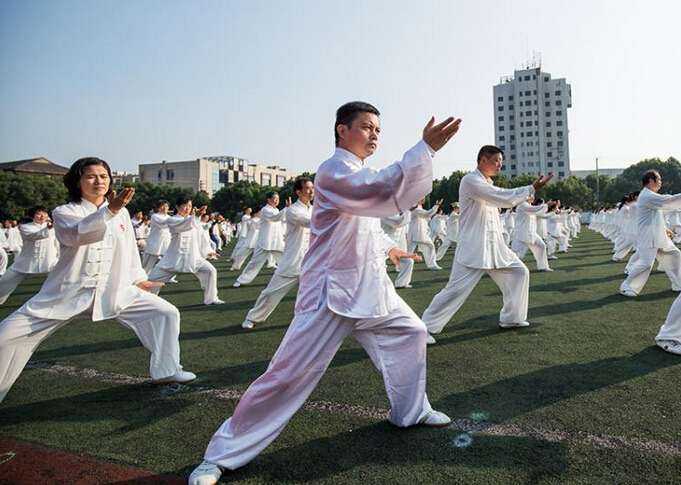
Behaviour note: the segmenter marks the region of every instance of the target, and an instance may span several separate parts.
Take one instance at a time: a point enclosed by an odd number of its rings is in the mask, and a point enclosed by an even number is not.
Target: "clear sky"
[[[460,134],[435,158],[438,178],[455,170],[472,170],[479,145],[494,142],[492,87],[531,58],[534,50],[541,53],[543,70],[572,84],[573,106],[568,112],[572,170],[592,168],[597,156],[601,167],[623,167],[647,157],[681,158],[681,138],[678,119],[681,107],[681,54],[678,24],[681,17],[681,1],[664,1],[511,1],[421,1],[187,0],[0,0],[0,162],[42,156],[66,167],[81,156],[97,156],[110,162],[114,170],[137,171],[137,164],[192,159],[203,156],[234,155],[262,165],[280,164],[297,172],[312,171],[332,153],[334,110],[345,101],[364,99],[382,111],[382,137],[377,153],[367,162],[380,167],[397,158],[418,140],[430,114],[439,119],[451,114],[464,119]]]

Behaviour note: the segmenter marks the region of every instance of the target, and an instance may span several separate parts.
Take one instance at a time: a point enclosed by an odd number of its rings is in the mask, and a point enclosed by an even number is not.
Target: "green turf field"
[[[531,256],[525,260],[531,270],[529,328],[502,332],[497,326],[502,295],[487,276],[428,351],[428,395],[434,407],[457,419],[455,426],[439,429],[394,427],[381,418],[388,406],[381,377],[359,345],[350,338],[344,343],[311,399],[312,404],[298,413],[275,443],[245,468],[223,475],[223,482],[244,484],[285,483],[374,483],[378,484],[445,483],[681,483],[681,398],[678,387],[681,358],[655,348],[654,338],[675,296],[664,273],[653,273],[639,299],[628,299],[618,294],[624,264],[610,261],[612,245],[599,235],[585,229],[570,251],[551,263],[555,273],[539,273]],[[289,295],[268,322],[248,331],[240,328],[242,320],[273,272],[265,269],[251,287],[231,288],[236,277],[224,259],[217,262],[220,297],[227,305],[204,307],[198,281],[191,275],[180,275],[180,285],[167,285],[161,293],[182,312],[182,364],[200,377],[187,386],[154,386],[139,380],[124,381],[123,375],[147,379],[148,355],[132,332],[113,322],[76,321],[63,328],[44,341],[0,408],[0,435],[105,458],[159,472],[187,476],[200,459],[210,436],[235,407],[236,400],[212,390],[243,391],[266,367],[292,318],[295,295]],[[419,315],[448,279],[453,252],[451,248],[439,272],[427,271],[421,263],[414,272],[413,289],[399,292]],[[3,318],[39,289],[42,278],[29,278],[0,309]]]

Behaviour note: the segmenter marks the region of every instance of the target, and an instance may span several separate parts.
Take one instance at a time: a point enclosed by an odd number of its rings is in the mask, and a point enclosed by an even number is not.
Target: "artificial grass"
[[[653,273],[640,298],[630,300],[617,294],[624,264],[610,262],[610,243],[586,228],[569,253],[552,262],[553,273],[537,273],[531,256],[525,259],[531,273],[529,328],[504,332],[496,328],[502,296],[490,278],[485,277],[459,312],[428,349],[428,395],[434,407],[458,418],[484,412],[492,422],[532,427],[678,443],[681,430],[681,409],[674,388],[681,359],[655,348],[653,340],[675,296],[664,273]],[[621,448],[608,450],[578,443],[551,443],[538,439],[473,435],[473,445],[461,450],[449,445],[456,431],[417,428],[402,430],[376,420],[303,409],[274,443],[245,469],[225,476],[235,483],[561,483],[672,483],[681,469],[679,458],[655,452],[643,453]],[[0,434],[114,459],[156,471],[188,474],[200,458],[208,439],[237,403],[195,394],[167,394],[153,386],[121,386],[39,371],[25,371],[0,408]],[[264,371],[292,317],[295,294],[291,293],[267,322],[248,332],[239,326],[273,271],[265,269],[251,287],[231,288],[237,274],[227,272],[225,259],[217,262],[220,297],[228,303],[221,307],[203,305],[198,281],[191,275],[181,275],[179,285],[167,285],[160,294],[179,307],[182,317],[182,364],[200,376],[193,385],[242,390]],[[33,356],[33,362],[52,362],[124,374],[147,376],[148,355],[131,332],[114,322],[75,321],[59,330],[42,344]],[[311,399],[388,408],[381,377],[359,345],[351,338],[344,343]],[[448,279],[453,252],[451,248],[437,273],[417,264],[412,289],[398,292],[420,314]],[[37,290],[42,279],[29,277],[0,309],[2,318]]]

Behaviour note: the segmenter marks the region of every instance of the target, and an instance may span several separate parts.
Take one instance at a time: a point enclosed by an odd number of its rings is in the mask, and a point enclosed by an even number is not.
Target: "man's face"
[[[267,199],[268,204],[273,207],[277,207],[279,204],[279,196],[276,192],[271,198]]]
[[[658,175],[658,176],[656,181],[650,181],[647,187],[652,191],[658,193],[662,186],[662,180],[661,175]]]
[[[354,154],[362,160],[373,154],[376,150],[380,133],[380,122],[378,116],[372,113],[364,112],[360,112],[352,122],[350,126],[342,125],[338,125],[339,143],[339,147],[349,151]]]
[[[503,156],[499,153],[495,154],[487,157],[483,156],[478,164],[478,168],[482,174],[489,178],[498,174],[503,164]]]
[[[296,194],[301,201],[306,204],[310,203],[314,197],[314,189],[313,182],[309,181],[304,183],[302,189],[296,191]]]
[[[179,205],[176,206],[176,210],[177,214],[183,217],[186,217],[191,213],[193,205],[192,206],[192,201],[188,201],[187,203]]]

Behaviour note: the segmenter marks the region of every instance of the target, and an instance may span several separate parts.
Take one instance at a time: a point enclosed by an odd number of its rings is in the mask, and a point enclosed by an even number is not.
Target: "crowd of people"
[[[296,200],[281,201],[278,192],[269,192],[261,207],[245,207],[237,224],[183,196],[172,202],[161,200],[152,208],[129,215],[126,207],[134,197],[134,188],[112,191],[110,165],[96,157],[76,160],[64,178],[70,200],[50,213],[43,207],[33,207],[25,224],[5,223],[0,238],[0,305],[28,274],[48,274],[40,291],[0,323],[0,403],[41,341],[74,318],[113,319],[133,330],[150,355],[150,376],[156,383],[189,382],[197,376],[183,369],[179,360],[180,311],[158,295],[180,273],[193,273],[199,281],[205,306],[226,304],[218,295],[217,271],[211,261],[220,257],[232,261],[230,271],[239,272],[232,287],[250,285],[264,266],[276,269],[240,325],[247,331],[264,322],[288,292],[298,285],[295,316],[265,373],[250,385],[234,411],[210,440],[202,462],[189,477],[190,485],[214,485],[224,470],[244,466],[274,440],[313,391],[345,337],[353,334],[382,373],[391,408],[389,420],[397,426],[447,426],[452,419],[431,407],[426,394],[426,347],[449,324],[485,273],[497,284],[504,298],[497,325],[503,330],[527,327],[530,272],[522,260],[529,249],[540,271],[552,272],[549,262],[568,250],[581,231],[580,211],[535,195],[554,175],[539,176],[531,185],[509,189],[494,187],[493,178],[503,166],[503,150],[487,144],[478,151],[476,168],[461,179],[458,201],[437,200],[427,209],[424,201],[432,189],[434,156],[460,129],[461,120],[451,117],[438,124],[431,118],[420,139],[399,161],[377,170],[364,163],[377,149],[380,132],[379,111],[368,103],[352,102],[337,109],[335,127],[335,153],[318,168],[314,181],[300,176],[293,186]],[[669,277],[674,291],[681,291],[681,254],[671,239],[681,240],[681,196],[660,196],[661,176],[651,170],[643,175],[643,191],[627,196],[620,205],[595,212],[589,227],[613,241],[613,261],[621,261],[634,249],[620,292],[628,298],[639,295],[656,258]],[[456,244],[450,278],[419,318],[396,292],[410,289],[414,264],[423,263],[428,270],[441,271],[440,261],[452,244]],[[663,350],[681,355],[681,297],[675,301],[656,341]],[[387,259],[399,273],[394,282],[388,277]],[[237,240],[229,258],[225,250],[233,238]],[[7,252],[15,254],[13,264],[7,268]]]

